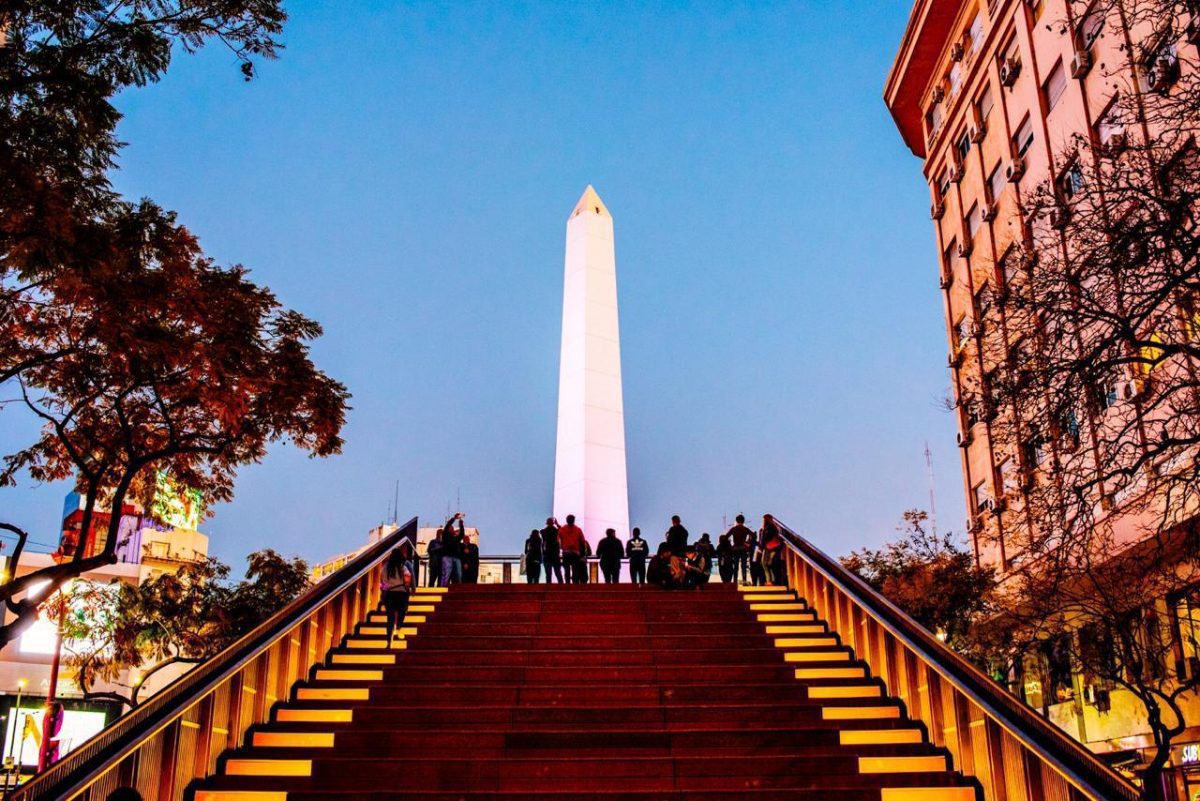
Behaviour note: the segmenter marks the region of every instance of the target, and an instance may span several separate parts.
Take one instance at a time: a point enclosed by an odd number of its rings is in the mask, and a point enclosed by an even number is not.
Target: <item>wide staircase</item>
[[[709,585],[700,591],[672,592],[629,585],[458,585],[447,591],[429,588],[415,597],[399,641],[388,647],[382,613],[372,612],[274,706],[268,722],[250,728],[244,747],[227,751],[217,762],[218,772],[195,788],[195,801],[421,801],[534,799],[538,801],[712,801],[744,798],[762,801],[976,801],[980,785],[951,770],[948,751],[932,746],[925,730],[793,590]]]

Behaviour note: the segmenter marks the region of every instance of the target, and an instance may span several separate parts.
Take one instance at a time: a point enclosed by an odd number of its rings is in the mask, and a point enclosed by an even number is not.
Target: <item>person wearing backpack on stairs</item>
[[[381,593],[387,621],[387,647],[392,649],[394,630],[402,624],[409,605],[410,595],[415,588],[416,574],[412,547],[409,541],[405,539],[390,555],[383,569],[381,580]]]

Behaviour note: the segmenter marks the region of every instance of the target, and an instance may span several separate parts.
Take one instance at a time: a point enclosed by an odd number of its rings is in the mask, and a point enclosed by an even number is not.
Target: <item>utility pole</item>
[[[927,440],[925,444],[924,454],[926,463],[929,483],[930,521],[932,534],[936,539],[937,533],[937,521],[935,499],[935,482],[934,471],[932,463],[932,454]]]

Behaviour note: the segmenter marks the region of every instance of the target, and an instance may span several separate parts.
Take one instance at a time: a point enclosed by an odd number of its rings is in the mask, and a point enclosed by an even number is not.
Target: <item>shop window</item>
[[[1193,587],[1174,602],[1173,646],[1176,662],[1176,674],[1181,681],[1200,677],[1200,587]]]

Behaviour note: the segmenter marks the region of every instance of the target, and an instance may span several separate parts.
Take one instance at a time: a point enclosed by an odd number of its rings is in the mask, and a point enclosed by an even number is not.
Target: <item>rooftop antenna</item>
[[[924,453],[927,469],[929,484],[930,518],[931,530],[934,537],[937,538],[937,521],[935,499],[935,480],[934,471],[932,463],[932,454],[927,440],[925,443]]]
[[[456,488],[456,512],[462,512],[461,499],[461,487]]]
[[[399,481],[397,478],[395,487],[395,491],[393,507],[392,524],[398,524],[398,507]]]

